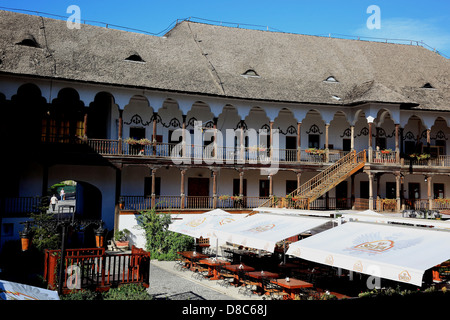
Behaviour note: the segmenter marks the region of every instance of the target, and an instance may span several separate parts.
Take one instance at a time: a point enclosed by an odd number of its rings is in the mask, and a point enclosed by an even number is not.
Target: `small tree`
[[[141,212],[140,216],[138,218],[138,222],[145,231],[146,237],[146,250],[151,252],[152,258],[160,260],[174,260],[177,256],[177,251],[189,250],[193,245],[193,238],[188,236],[176,233],[168,230],[168,227],[171,222],[171,218],[169,214],[165,213],[157,213],[153,207],[151,210]]]
[[[30,213],[30,217],[33,221],[32,232],[33,245],[40,251],[42,251],[45,249],[56,249],[60,248],[61,244],[60,234],[54,232],[51,228],[47,227],[54,218],[53,216],[47,213],[48,208],[49,204],[48,196],[43,196],[40,200],[40,204],[37,208],[39,212],[37,213]]]

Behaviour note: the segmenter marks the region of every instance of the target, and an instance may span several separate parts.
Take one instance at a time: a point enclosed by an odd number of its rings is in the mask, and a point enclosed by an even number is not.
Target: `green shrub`
[[[145,230],[146,238],[146,250],[150,252],[152,259],[165,260],[175,260],[177,256],[177,251],[183,251],[191,249],[194,243],[193,238],[188,236],[173,232],[168,230],[168,227],[171,222],[170,214],[162,213],[157,214],[155,210],[151,209],[151,210],[142,212],[138,219],[140,226]]]
[[[59,298],[62,300],[102,300],[102,294],[98,292],[90,290],[84,289],[82,290],[75,290],[68,294],[63,295]]]
[[[152,298],[147,292],[145,286],[138,284],[126,284],[128,285],[123,285],[117,288],[112,288],[108,291],[103,294],[103,299],[106,300],[151,300]]]
[[[61,296],[61,300],[150,300],[153,298],[147,292],[145,287],[140,284],[126,284],[116,288],[112,288],[107,291],[102,293],[91,290],[85,289],[79,290],[75,290],[67,294]]]

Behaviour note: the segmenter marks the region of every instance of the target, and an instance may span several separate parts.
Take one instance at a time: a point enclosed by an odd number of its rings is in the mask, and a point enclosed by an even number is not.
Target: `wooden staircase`
[[[366,149],[358,153],[355,150],[350,152],[338,161],[324,170],[302,185],[286,197],[288,202],[293,202],[295,208],[304,209],[309,209],[311,203],[362,168],[365,164],[366,160]],[[263,206],[267,206],[271,207],[279,205],[278,201],[272,201],[274,200],[266,202]],[[282,207],[286,207],[286,203],[283,203]],[[288,203],[288,205],[292,205],[292,203]]]

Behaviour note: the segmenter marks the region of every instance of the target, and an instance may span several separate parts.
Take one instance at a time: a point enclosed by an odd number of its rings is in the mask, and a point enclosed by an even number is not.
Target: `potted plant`
[[[115,243],[118,248],[128,248],[129,246],[129,238],[131,234],[131,232],[127,229],[121,229],[123,230],[119,230],[115,231],[114,235],[114,239]]]
[[[304,151],[307,153],[309,153],[315,155],[320,155],[325,153],[325,150],[321,149],[313,148],[309,148]]]

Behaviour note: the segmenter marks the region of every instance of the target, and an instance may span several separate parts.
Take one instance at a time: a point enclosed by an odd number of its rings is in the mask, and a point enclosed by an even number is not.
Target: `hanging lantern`
[[[19,233],[21,241],[21,245],[22,251],[26,251],[30,248],[31,242],[31,229],[29,225],[29,221],[27,221],[26,223],[25,221],[25,226],[23,230]]]
[[[103,248],[104,246],[104,242],[105,232],[106,230],[101,227],[103,226],[100,226],[95,232],[96,243],[96,247],[99,248]]]

